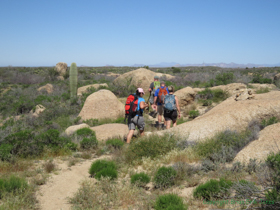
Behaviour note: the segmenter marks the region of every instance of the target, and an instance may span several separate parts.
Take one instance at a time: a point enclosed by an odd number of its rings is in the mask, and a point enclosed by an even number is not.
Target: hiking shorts
[[[177,115],[177,110],[170,111],[164,110],[164,115],[165,121],[169,121],[172,120],[173,122],[177,120],[178,113]]]
[[[163,105],[158,105],[157,107],[157,111],[159,115],[163,115],[164,111]]]
[[[136,125],[137,126],[139,130],[144,130],[145,125],[144,118],[143,116],[136,116],[130,119],[128,119],[128,126],[129,130],[134,130],[136,129]]]

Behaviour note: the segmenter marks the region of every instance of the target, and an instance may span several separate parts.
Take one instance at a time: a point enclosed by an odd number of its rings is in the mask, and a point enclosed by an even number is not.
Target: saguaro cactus
[[[70,69],[69,75],[70,87],[70,94],[71,98],[76,97],[77,97],[77,80],[78,82],[77,75],[78,77],[77,67],[76,63],[72,63]]]

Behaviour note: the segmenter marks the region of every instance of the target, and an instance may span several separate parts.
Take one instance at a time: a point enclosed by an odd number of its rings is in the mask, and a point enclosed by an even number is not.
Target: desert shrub
[[[152,135],[137,139],[137,141],[132,141],[129,148],[124,152],[126,162],[131,163],[142,159],[142,157],[149,157],[153,159],[154,158],[160,155],[163,155],[170,151],[176,147],[176,140],[175,136],[169,135],[160,136],[156,135]]]
[[[216,164],[212,161],[208,159],[206,159],[202,161],[201,166],[201,170],[205,172],[214,171],[217,169],[217,164]]]
[[[234,162],[231,169],[232,172],[237,172],[237,173],[242,171],[244,169],[244,165],[240,164],[242,163],[238,161],[236,162]]]
[[[55,170],[56,165],[55,164],[52,159],[50,160],[45,162],[43,165],[44,170],[48,173],[50,173]]]
[[[226,130],[226,131],[218,133],[217,135],[212,138],[202,142],[200,142],[196,145],[195,146],[195,150],[199,156],[203,157],[204,158],[209,159],[214,162],[222,162],[220,161],[228,162],[232,161],[238,152],[247,145],[250,141],[254,140],[254,132],[249,130],[243,131],[245,132],[238,133],[235,131]]]
[[[227,195],[228,195],[229,190],[232,185],[232,182],[224,179],[216,180],[215,180],[212,179],[207,182],[203,184],[201,184],[194,190],[193,195],[196,198],[204,199],[208,201],[212,199],[222,198],[223,197]]]
[[[202,100],[202,106],[211,106],[212,104],[212,100]]]
[[[181,71],[181,69],[176,67],[171,67],[172,72],[175,73],[180,73]]]
[[[264,119],[261,121],[261,125],[263,126],[263,129],[265,127],[279,122],[279,119],[275,117],[272,117],[268,119]]]
[[[77,135],[84,137],[86,137],[91,136],[95,134],[94,131],[93,131],[89,128],[86,127],[84,128],[79,129],[76,131]]]
[[[155,187],[158,188],[166,188],[171,186],[175,184],[175,179],[177,174],[176,170],[172,167],[163,167],[159,168],[154,178]]]
[[[194,174],[198,172],[198,168],[194,167],[187,163],[183,162],[178,162],[171,166],[175,169],[177,175],[176,176],[176,180],[185,180],[185,179],[190,177]]]
[[[162,195],[157,198],[155,206],[155,210],[187,210],[187,208],[183,203],[183,202],[182,198],[175,194],[164,194],[166,195]]]
[[[214,96],[212,100],[215,102],[218,102],[223,101],[229,97],[229,93],[226,91],[224,91],[220,89],[214,89],[216,90],[212,90],[213,94],[213,96]]]
[[[267,86],[266,88],[261,88],[257,90],[256,89],[256,94],[259,94],[266,93],[270,92],[270,90]]]
[[[22,178],[11,175],[9,178],[0,179],[0,199],[3,195],[3,193],[13,193],[22,192],[28,188],[28,184],[26,180]]]
[[[272,181],[272,185],[274,186],[278,193],[279,192],[280,194],[280,152],[276,153],[278,154],[271,153],[270,156],[269,154],[266,160],[266,163],[269,168],[271,172]]]
[[[199,111],[197,110],[192,110],[190,111],[189,112],[189,117],[193,119],[199,116]]]
[[[258,191],[258,189],[253,182],[252,182],[245,180],[240,180],[236,182],[232,185],[232,187],[235,192],[235,197],[240,199],[243,198],[248,198],[253,196],[254,194],[254,192]]]
[[[0,160],[4,161],[8,161],[10,160],[12,156],[11,152],[13,148],[13,146],[9,144],[1,144],[0,147]]]
[[[124,144],[124,142],[122,140],[118,139],[111,139],[106,141],[106,145],[114,147],[116,149],[120,149]]]
[[[228,92],[221,89],[216,89],[212,90],[207,88],[205,90],[198,92],[197,96],[195,97],[200,100],[201,100],[202,103],[211,103],[210,105],[212,104],[212,100],[213,102],[218,102],[223,101],[229,97],[229,93]],[[208,101],[210,101],[211,99],[211,102]]]
[[[66,148],[72,151],[76,151],[78,147],[79,146],[75,143],[73,142],[69,142],[65,144],[65,148]]]
[[[102,160],[98,160],[94,162],[93,162],[89,170],[89,172],[91,176],[96,178],[99,179],[102,177],[100,176],[106,177],[110,177],[112,179],[117,178],[117,174],[116,167],[115,163],[112,161]]]
[[[83,138],[83,139],[80,143],[80,147],[83,149],[92,149],[97,148],[98,144],[98,141],[95,136],[94,136],[87,138]]]
[[[118,173],[117,173],[116,169],[111,168],[109,167],[110,168],[105,168],[96,173],[95,178],[99,180],[102,178],[100,177],[109,177],[111,179],[116,179],[118,177]]]
[[[215,83],[216,87],[218,85],[226,85],[233,82],[234,77],[233,73],[229,72],[227,73],[221,73],[217,75],[216,75],[215,79]]]
[[[250,174],[255,173],[257,171],[259,163],[257,163],[257,159],[251,159],[250,157],[249,162],[245,168],[245,171],[249,173]]]
[[[213,91],[207,88],[205,89],[204,90],[197,93],[196,97],[197,99],[201,99],[208,100],[213,98],[214,96]]]
[[[267,78],[263,78],[262,75],[259,74],[255,74],[253,77],[253,78],[251,82],[252,83],[268,84],[271,84],[272,83],[272,79]]]
[[[131,176],[131,184],[136,184],[137,186],[142,187],[149,183],[150,182],[150,178],[146,173],[142,172],[141,173],[137,173]]]

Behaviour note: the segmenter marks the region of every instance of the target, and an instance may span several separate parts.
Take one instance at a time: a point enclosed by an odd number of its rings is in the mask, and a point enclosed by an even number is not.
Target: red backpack
[[[126,118],[129,116],[134,117],[137,113],[138,98],[139,97],[133,94],[132,94],[130,95],[129,95],[126,101],[125,108],[125,112]]]
[[[164,96],[168,94],[166,85],[164,88],[161,88],[161,86],[158,94],[159,102],[159,103],[163,104],[164,102]]]

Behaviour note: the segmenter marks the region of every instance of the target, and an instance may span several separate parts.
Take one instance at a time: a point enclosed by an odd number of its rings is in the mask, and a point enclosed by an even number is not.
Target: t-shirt
[[[145,102],[145,98],[144,100],[142,97],[138,97],[137,111],[141,110],[140,111],[141,115],[143,113],[143,109],[140,109],[140,102]],[[136,116],[138,116],[137,114]]]
[[[161,85],[161,87],[157,89],[154,96],[158,97],[158,96],[160,89],[166,88],[168,95],[169,93],[168,88],[166,86],[162,87]],[[163,105],[162,104],[158,102],[157,104],[159,105]],[[159,101],[158,98],[157,101]]]

